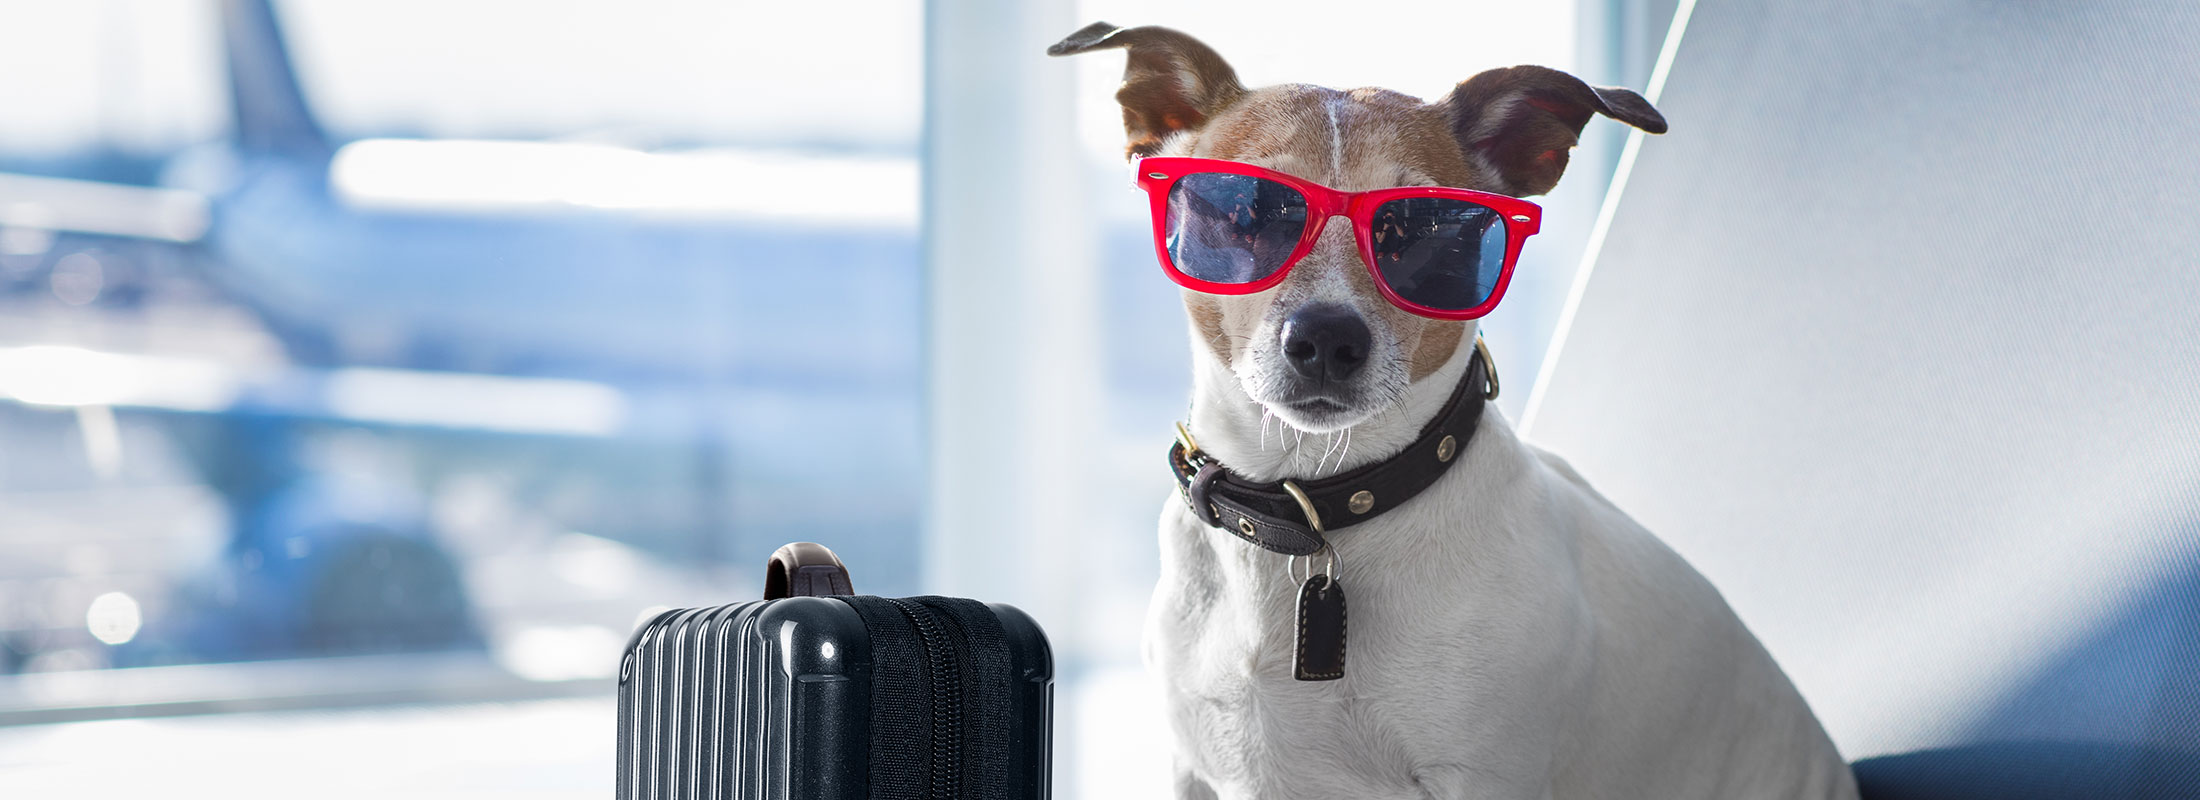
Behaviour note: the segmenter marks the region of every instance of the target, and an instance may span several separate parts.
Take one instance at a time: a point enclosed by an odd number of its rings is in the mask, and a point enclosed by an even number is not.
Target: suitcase
[[[1049,646],[1038,624],[1012,606],[941,597],[885,598],[854,595],[847,570],[828,549],[798,542],[782,548],[770,559],[763,601],[663,612],[638,628],[628,644],[619,668],[617,795],[621,800],[966,800],[1049,798],[1053,667]]]

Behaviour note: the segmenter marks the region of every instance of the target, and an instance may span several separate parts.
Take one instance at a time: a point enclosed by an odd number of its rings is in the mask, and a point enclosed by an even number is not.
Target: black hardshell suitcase
[[[887,598],[854,595],[845,567],[823,546],[801,542],[783,547],[770,559],[764,601],[664,612],[638,628],[628,644],[619,671],[617,797],[621,800],[1022,800],[1049,798],[1053,670],[1050,650],[1040,626],[1012,606],[941,597]]]

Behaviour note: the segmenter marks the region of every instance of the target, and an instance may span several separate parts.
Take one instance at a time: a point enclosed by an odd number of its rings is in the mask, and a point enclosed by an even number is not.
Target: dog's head
[[[1096,22],[1050,48],[1055,56],[1122,47],[1129,55],[1124,84],[1116,96],[1123,108],[1129,156],[1189,156],[1251,163],[1347,192],[1406,186],[1448,186],[1515,196],[1541,195],[1558,183],[1579,134],[1592,115],[1600,113],[1654,133],[1665,131],[1664,119],[1643,98],[1625,89],[1596,88],[1555,69],[1521,66],[1482,72],[1433,103],[1377,87],[1345,91],[1295,84],[1247,90],[1221,55],[1185,33],[1158,27],[1123,28]],[[1283,282],[1260,293],[1225,296],[1186,291],[1185,300],[1196,338],[1253,400],[1299,431],[1320,432],[1348,429],[1399,402],[1413,385],[1450,361],[1471,338],[1472,323],[1420,317],[1388,303],[1361,262],[1350,226],[1335,219]]]

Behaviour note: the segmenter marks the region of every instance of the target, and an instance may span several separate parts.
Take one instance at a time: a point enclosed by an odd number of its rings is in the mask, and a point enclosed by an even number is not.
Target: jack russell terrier
[[[1179,485],[1161,519],[1162,568],[1148,626],[1146,661],[1163,676],[1176,745],[1175,794],[1185,798],[1686,798],[1856,798],[1853,774],[1793,684],[1703,577],[1554,456],[1521,441],[1493,407],[1498,378],[1472,322],[1495,307],[1540,210],[1522,199],[1553,188],[1583,127],[1595,113],[1659,134],[1666,122],[1641,96],[1533,65],[1484,71],[1433,103],[1374,87],[1342,91],[1302,84],[1246,89],[1218,53],[1181,31],[1095,23],[1050,48],[1054,56],[1117,48],[1129,51],[1120,100],[1138,182],[1152,198],[1157,256],[1184,293],[1193,341],[1194,397],[1169,459]]]

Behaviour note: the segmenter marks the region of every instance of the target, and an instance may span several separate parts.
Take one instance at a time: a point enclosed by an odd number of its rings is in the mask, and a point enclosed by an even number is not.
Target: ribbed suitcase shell
[[[864,621],[849,603],[833,597],[790,597],[725,606],[667,611],[638,628],[628,644],[619,670],[617,796],[622,800],[858,800],[871,797],[872,645]],[[1011,606],[989,603],[1007,637],[1012,692],[1007,783],[1016,798],[1049,798],[1053,667],[1044,633],[1029,617]]]

